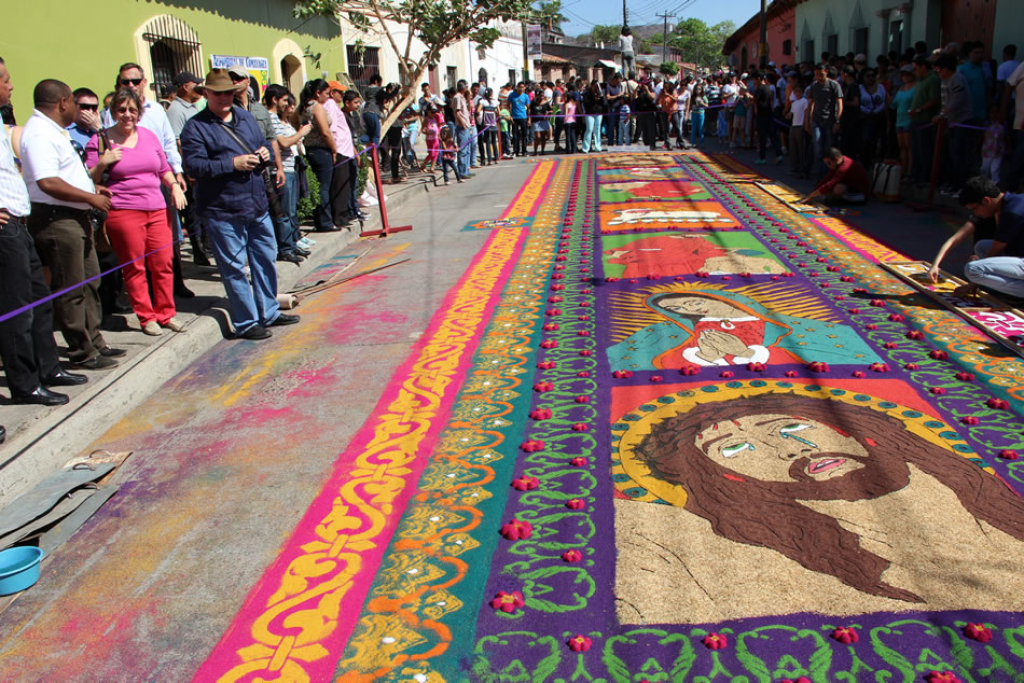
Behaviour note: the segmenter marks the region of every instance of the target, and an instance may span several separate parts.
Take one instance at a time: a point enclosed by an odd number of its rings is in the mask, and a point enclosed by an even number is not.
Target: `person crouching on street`
[[[238,85],[233,83],[226,69],[212,69],[206,77],[204,88],[208,107],[188,121],[181,137],[184,168],[196,180],[195,193],[196,210],[208,228],[218,267],[228,298],[230,315],[236,338],[259,340],[271,337],[270,327],[298,323],[300,317],[281,313],[277,301],[277,276],[275,264],[277,243],[268,208],[267,193],[262,171],[271,158],[265,137],[251,114],[232,103]],[[244,269],[247,262],[250,269],[251,285]]]
[[[184,332],[184,326],[175,316],[172,236],[165,201],[160,189],[161,182],[170,189],[175,207],[181,212],[187,204],[183,188],[179,185],[156,135],[138,124],[144,110],[138,95],[129,88],[117,90],[111,104],[114,126],[97,132],[86,145],[86,164],[95,183],[105,185],[112,193],[112,207],[107,217],[105,230],[123,268],[126,291],[143,332],[152,336],[161,336],[163,327],[176,332]]]

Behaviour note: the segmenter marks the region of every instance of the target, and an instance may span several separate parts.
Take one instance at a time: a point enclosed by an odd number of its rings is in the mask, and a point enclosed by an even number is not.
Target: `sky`
[[[663,21],[655,15],[665,12],[676,13],[676,22],[685,18],[696,17],[711,25],[730,18],[737,26],[743,25],[752,15],[760,10],[760,0],[626,0],[630,25],[642,25]],[[575,36],[588,32],[594,24],[620,25],[622,20],[622,0],[563,0],[562,13],[570,20],[561,26],[566,35]]]

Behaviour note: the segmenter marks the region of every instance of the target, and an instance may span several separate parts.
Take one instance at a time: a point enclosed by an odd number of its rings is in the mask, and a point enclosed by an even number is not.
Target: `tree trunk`
[[[427,71],[427,65],[425,62],[417,66],[417,70],[413,75],[403,68],[400,68],[400,84],[402,88],[403,96],[398,105],[393,107],[391,111],[381,125],[382,137],[404,110],[414,102],[416,98],[416,85]]]

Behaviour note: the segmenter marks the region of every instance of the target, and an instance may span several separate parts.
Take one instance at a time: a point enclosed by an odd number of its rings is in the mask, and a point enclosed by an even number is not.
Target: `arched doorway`
[[[138,63],[145,69],[154,92],[158,96],[166,89],[173,89],[173,77],[181,71],[189,71],[201,77],[204,73],[200,41],[196,32],[189,26],[175,17],[168,15],[159,15],[151,19],[141,26],[135,35]]]
[[[298,59],[294,56],[289,54],[280,60],[280,66],[282,78],[282,85],[286,87],[291,93],[297,96],[301,91],[304,84],[302,73],[302,66]]]

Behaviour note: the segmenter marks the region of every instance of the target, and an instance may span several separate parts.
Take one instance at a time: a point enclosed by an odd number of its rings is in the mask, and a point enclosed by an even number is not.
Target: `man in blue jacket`
[[[237,87],[227,69],[212,69],[206,77],[204,87],[208,107],[188,121],[180,137],[184,169],[195,181],[194,195],[196,211],[206,225],[229,302],[230,314],[237,338],[264,339],[272,336],[269,327],[298,323],[299,316],[282,314],[277,303],[276,239],[268,208],[266,189],[262,171],[271,156],[263,133],[250,113],[232,104]],[[251,285],[244,269],[247,262],[250,269]]]

